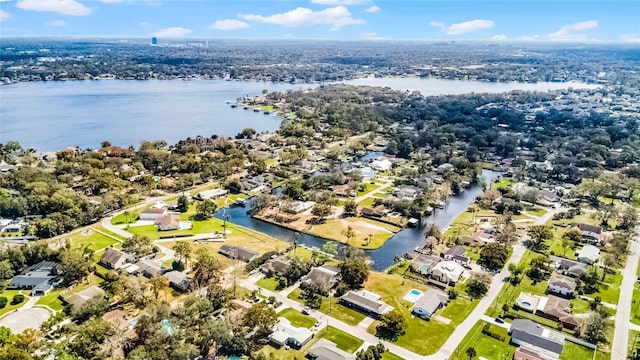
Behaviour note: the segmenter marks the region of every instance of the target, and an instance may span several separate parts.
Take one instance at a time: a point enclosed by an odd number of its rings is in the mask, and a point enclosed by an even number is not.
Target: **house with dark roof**
[[[282,274],[287,272],[290,266],[290,259],[285,256],[281,256],[276,258],[269,260],[259,267],[260,271],[268,275],[273,274]]]
[[[438,309],[445,305],[448,301],[448,297],[443,291],[432,289],[430,289],[425,293],[415,302],[413,307],[412,312],[418,316],[425,319],[429,319]]]
[[[100,259],[99,264],[109,269],[118,269],[124,267],[129,263],[135,262],[135,256],[132,254],[130,254],[112,247],[108,247],[103,254]]]
[[[582,241],[591,244],[598,244],[601,242],[601,238],[603,231],[602,227],[594,225],[587,224],[582,223],[572,224],[579,229],[582,235]]]
[[[366,217],[379,218],[385,216],[388,211],[385,207],[384,205],[379,205],[373,208],[371,208],[365,207],[361,208],[361,213],[360,211],[361,216]]]
[[[322,338],[312,346],[307,355],[310,360],[356,360],[356,356],[341,349],[337,348],[336,344],[326,339]]]
[[[520,345],[537,353],[545,359],[558,359],[563,349],[565,340],[564,336],[554,331],[547,329],[536,323],[527,319],[514,319],[510,327],[509,332],[512,344]]]
[[[252,250],[239,246],[229,245],[225,244],[220,247],[218,252],[232,259],[238,259],[243,261],[248,262],[252,260],[258,256],[258,253]]]
[[[28,268],[21,274],[14,276],[11,280],[8,286],[10,288],[31,290],[31,296],[42,296],[49,292],[58,278],[57,271],[57,266],[58,264],[52,261],[43,261]]]
[[[340,302],[346,306],[352,308],[372,317],[377,319],[382,315],[393,310],[394,308],[384,302],[378,294],[365,290],[350,290],[341,297]]]
[[[587,272],[587,265],[584,263],[560,257],[554,256],[549,256],[550,260],[553,265],[557,270],[561,274],[573,277],[578,277],[583,274]]]
[[[417,254],[412,260],[410,266],[411,266],[411,270],[425,276],[430,274],[436,264],[440,262],[441,258],[435,255],[421,254]]]
[[[157,262],[152,260],[141,260],[134,264],[137,268],[135,271],[136,274],[141,274],[147,277],[150,277],[162,274],[163,270],[161,265]]]
[[[164,274],[168,279],[169,285],[181,291],[185,291],[188,290],[192,282],[192,281],[184,272],[174,270]]]
[[[310,272],[301,279],[301,284],[308,285],[313,285],[318,287],[322,289],[330,289],[337,285],[338,279],[339,270],[335,267],[323,265],[324,266],[316,267],[312,268]]]
[[[466,252],[466,247],[459,245],[455,245],[442,254],[442,255],[445,260],[454,261],[463,265],[468,264],[470,260],[465,256]]]
[[[576,289],[576,282],[572,279],[567,277],[555,275],[549,280],[548,291],[564,296],[573,296]]]

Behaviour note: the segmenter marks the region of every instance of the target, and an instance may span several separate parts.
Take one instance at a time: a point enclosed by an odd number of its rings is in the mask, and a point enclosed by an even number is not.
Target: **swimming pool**
[[[521,306],[527,307],[531,307],[531,304],[529,302],[525,301],[524,300],[521,304],[523,305]]]
[[[404,297],[403,299],[412,303],[414,303],[424,294],[420,291],[415,289],[411,289]]]
[[[165,318],[162,322],[166,332],[167,332],[168,335],[172,335],[173,331],[173,329],[171,323],[166,319]]]
[[[192,222],[190,221],[180,221],[179,229],[181,230],[188,229],[192,229]]]

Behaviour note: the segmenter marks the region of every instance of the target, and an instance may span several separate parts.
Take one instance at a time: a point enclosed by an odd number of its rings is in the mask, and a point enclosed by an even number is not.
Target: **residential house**
[[[186,274],[180,271],[173,270],[164,274],[169,280],[169,285],[181,291],[185,291],[188,290],[192,282],[190,278],[188,278]]]
[[[434,266],[442,260],[438,256],[425,254],[419,254],[413,258],[411,262],[411,267],[412,271],[419,273],[426,276],[426,275],[430,274]]]
[[[365,290],[350,290],[340,298],[340,302],[346,306],[357,310],[377,319],[382,315],[393,310],[393,307],[382,301],[380,296],[372,292]]]
[[[572,314],[569,300],[550,295],[548,298],[541,297],[542,301],[538,308],[543,310],[538,310],[537,314],[543,317],[562,323],[563,327],[572,330],[576,329],[579,324],[577,320]]]
[[[511,336],[511,343],[525,347],[539,354],[544,360],[558,359],[563,349],[565,340],[564,336],[554,331],[547,329],[536,323],[527,319],[514,319],[510,327],[509,332]]]
[[[569,276],[574,277],[578,277],[583,274],[587,272],[587,266],[585,263],[567,259],[562,257],[550,256],[550,260],[559,273]]]
[[[103,254],[99,260],[99,264],[109,269],[118,269],[126,266],[126,265],[135,261],[135,256],[132,254],[130,254],[112,247],[108,247]]]
[[[140,212],[139,220],[144,221],[154,221],[163,216],[167,215],[167,210],[162,208],[150,208],[144,210]]]
[[[388,171],[391,168],[392,164],[388,159],[384,158],[380,160],[375,160],[371,162],[370,167],[374,170],[384,172]]]
[[[203,191],[198,194],[198,197],[202,199],[216,199],[226,195],[230,192],[228,191],[229,190],[217,188],[219,189],[212,189]]]
[[[577,224],[572,224],[579,229],[582,235],[582,241],[592,245],[600,245],[604,243],[612,238],[612,233],[610,232],[603,231],[602,227],[594,225],[581,223]]]
[[[600,255],[600,250],[596,246],[590,245],[586,245],[577,253],[577,260],[584,263],[588,264],[592,264],[596,263],[599,259]]]
[[[548,291],[568,297],[573,295],[576,289],[576,282],[572,279],[567,277],[554,275],[549,281]]]
[[[238,259],[243,261],[248,262],[254,259],[258,256],[258,253],[252,250],[239,246],[229,245],[225,244],[220,247],[218,252],[232,259]]]
[[[179,214],[171,213],[157,218],[154,223],[157,227],[159,231],[163,231],[180,230],[180,219]]]
[[[341,349],[337,348],[336,344],[326,339],[322,338],[312,346],[307,355],[310,360],[356,360],[356,356]]]
[[[414,201],[418,194],[420,190],[419,188],[414,186],[408,185],[400,185],[395,187],[394,187],[392,192],[393,196],[394,196],[400,200],[407,201]]]
[[[356,197],[356,193],[353,189],[352,190],[348,184],[343,184],[345,185],[335,185],[331,187],[332,191],[338,196],[345,197]]]
[[[83,290],[64,297],[63,300],[67,303],[73,305],[73,307],[77,309],[81,307],[85,304],[91,299],[98,296],[105,296],[105,291],[97,286],[93,285],[93,286]]]
[[[439,283],[448,285],[457,283],[464,271],[464,268],[458,263],[454,261],[442,261],[435,265],[430,275],[431,279]]]
[[[270,342],[277,347],[279,347],[287,345],[295,349],[299,349],[307,343],[314,335],[309,329],[301,327],[299,328],[294,326],[285,318],[278,318],[278,322],[273,329],[273,333],[269,337]]]
[[[50,291],[58,277],[57,274],[57,266],[58,264],[52,261],[43,261],[25,269],[22,274],[14,276],[11,280],[8,286],[10,288],[31,290],[31,296],[42,296]]]
[[[466,248],[460,245],[456,245],[448,249],[445,253],[442,254],[444,259],[450,261],[454,261],[463,265],[468,265],[470,261],[465,255],[466,253]]]
[[[386,215],[388,211],[385,207],[384,205],[379,205],[374,208],[370,208],[366,207],[361,208],[361,216],[366,217],[378,218],[382,217]]]
[[[525,311],[532,313],[536,313],[537,309],[543,309],[539,305],[541,301],[541,297],[530,293],[521,292],[516,300],[515,305],[516,308]]]
[[[550,359],[546,357],[542,357],[539,353],[534,350],[530,349],[525,346],[519,346],[516,350],[513,356],[513,360],[546,360]]]
[[[290,259],[285,256],[280,256],[269,260],[259,267],[260,271],[268,275],[271,274],[282,274],[287,272],[290,266]]]
[[[454,169],[454,165],[450,163],[446,163],[439,165],[436,170],[437,173],[442,175]]]
[[[142,260],[135,263],[137,269],[135,273],[138,274],[139,273],[147,277],[150,277],[162,274],[163,270],[161,266],[158,262],[151,260]]]
[[[412,312],[422,318],[428,319],[440,308],[446,304],[448,300],[448,296],[443,291],[432,289],[430,289],[425,293],[415,302],[413,307]]]
[[[419,177],[417,181],[417,186],[422,189],[427,189],[433,186],[434,182],[434,176],[435,174],[432,175],[428,174],[424,174]]]
[[[338,282],[338,277],[339,271],[336,267],[322,265],[324,266],[316,267],[312,268],[310,272],[305,276],[301,279],[301,283],[307,285],[313,285],[323,289],[327,290],[336,286]]]

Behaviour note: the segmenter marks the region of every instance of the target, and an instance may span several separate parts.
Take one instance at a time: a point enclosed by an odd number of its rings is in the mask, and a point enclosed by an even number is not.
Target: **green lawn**
[[[10,312],[21,307],[29,300],[30,296],[29,297],[30,291],[16,290],[4,290],[0,292],[0,297],[6,297],[8,301],[6,306],[2,309],[0,309],[0,316]],[[24,296],[24,301],[18,304],[12,305],[11,306],[11,302],[14,296],[19,293],[22,293]]]
[[[294,309],[288,308],[278,313],[278,317],[283,317],[289,320],[293,326],[297,327],[301,327],[310,328],[314,325],[316,321],[315,318],[305,315]]]
[[[320,308],[318,310],[350,325],[356,325],[366,318],[363,314],[338,303],[339,299],[332,297],[330,299],[323,297]],[[289,294],[289,298],[301,303],[305,303],[303,299],[300,299],[301,291],[299,288]]]
[[[640,286],[636,283],[634,288],[631,307],[631,322],[637,325],[640,325]]]
[[[328,340],[334,342],[338,348],[347,352],[352,353],[356,351],[364,342],[364,341],[356,337],[331,326],[328,326],[319,333],[319,338],[323,338]]]
[[[367,194],[379,188],[380,186],[376,184],[366,183],[361,183],[358,187],[357,196],[362,196]],[[361,185],[364,185],[365,187],[364,191],[360,191],[360,189],[359,189]]]
[[[569,259],[574,260],[576,259],[575,253],[575,249],[567,248],[566,249],[562,245],[562,241],[560,238],[556,238],[556,239],[546,242],[547,246],[549,246],[548,250],[550,255],[551,254],[559,256],[563,256]]]
[[[547,210],[543,209],[532,209],[534,210],[529,210],[526,212],[534,216],[540,217],[546,214],[547,212]]]
[[[598,292],[590,294],[585,294],[588,296],[594,298],[597,296],[600,296],[601,300],[608,303],[617,304],[620,292],[620,285],[622,281],[622,274],[617,272],[614,274],[608,274],[605,279],[604,284],[600,286],[600,288]]]
[[[564,347],[559,359],[562,360],[588,359],[593,359],[594,355],[594,351],[590,349],[580,345],[567,341],[565,341]]]
[[[102,234],[94,231],[90,231],[90,233],[77,232],[69,236],[70,241],[72,246],[75,247],[87,244],[92,250],[96,250],[105,248],[119,243],[118,241],[112,238]]]
[[[359,208],[360,207],[372,207],[375,200],[372,196],[361,201],[357,204]]]
[[[133,210],[118,215],[112,218],[111,223],[111,224],[115,225],[122,224],[128,224],[135,223],[139,218],[139,212],[134,210]]]
[[[383,353],[382,358],[382,360],[405,360],[399,356],[396,355],[387,351],[388,352]]]
[[[575,298],[570,301],[570,303],[572,307],[572,311],[574,314],[578,314],[590,312],[591,310],[589,301],[580,299],[579,298]],[[612,309],[607,309],[610,310]]]
[[[629,333],[628,346],[628,353],[632,355],[632,356],[636,354],[636,353],[640,351],[640,346],[638,346],[638,341],[640,337],[640,332],[632,330],[631,329]]]
[[[452,322],[458,324],[464,321],[471,312],[475,307],[480,300],[476,300],[472,301],[459,296],[456,300],[451,300],[449,304],[441,311],[440,315],[441,315],[452,320]]]
[[[38,305],[45,305],[51,308],[56,311],[63,310],[64,306],[61,301],[58,297],[63,290],[64,289],[54,289],[44,296],[39,299],[36,303]]]
[[[511,177],[502,177],[498,182],[494,182],[492,185],[492,188],[497,189],[501,188],[506,189],[510,189],[514,182]]]
[[[502,341],[493,338],[482,333],[482,329],[485,323],[484,321],[479,321],[463,339],[450,358],[453,360],[466,360],[470,358],[466,355],[466,348],[473,347],[476,351],[478,357],[483,357],[489,359],[511,359],[515,351],[516,347],[509,344],[510,338],[507,333],[507,330],[497,326],[491,326],[490,331],[504,337],[506,339]]]
[[[279,288],[279,284],[278,280],[272,277],[264,277],[256,282],[256,286],[257,285],[268,290],[276,292]]]

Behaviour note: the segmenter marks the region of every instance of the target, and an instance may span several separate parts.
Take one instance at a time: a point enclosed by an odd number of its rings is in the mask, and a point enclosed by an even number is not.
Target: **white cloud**
[[[92,9],[77,1],[73,0],[20,0],[16,3],[16,7],[24,10],[54,12],[66,15],[81,16],[89,15],[92,11]]]
[[[370,0],[311,0],[311,3],[315,4],[328,5],[355,5],[365,3],[369,1]]]
[[[442,23],[440,22],[433,21],[429,22],[430,27],[431,26],[434,27],[444,28],[445,25]]]
[[[583,32],[591,29],[598,27],[598,22],[594,20],[590,20],[562,26],[558,31],[551,33],[546,36],[548,40],[553,41],[583,41],[588,40],[588,36]]]
[[[191,30],[186,28],[178,27],[169,27],[160,30],[155,33],[154,35],[158,37],[171,38],[184,37],[193,31]]]
[[[371,6],[366,9],[365,8],[365,12],[371,13],[375,13],[379,11],[380,9],[380,7],[374,5],[372,6]]]
[[[621,41],[625,42],[640,43],[640,37],[638,37],[638,35],[634,33],[630,33],[626,34],[621,34],[619,37]]]
[[[491,28],[494,26],[494,22],[490,20],[477,19],[465,22],[453,24],[447,28],[446,33],[448,35],[456,35],[478,31]]]
[[[138,25],[138,26],[143,27],[144,27],[152,25],[150,22],[142,21],[143,22],[139,22]]]
[[[337,30],[342,27],[351,25],[364,24],[364,20],[360,19],[354,19],[348,9],[343,6],[335,6],[337,7],[328,8],[318,11],[314,11],[308,8],[299,7],[288,12],[267,16],[251,14],[240,14],[239,17],[244,20],[253,21],[263,23],[280,25],[288,27],[297,27],[319,25],[330,25],[332,30]]]
[[[9,19],[10,17],[11,19],[11,15],[5,11],[0,9],[0,21],[4,21]]]
[[[99,0],[100,2],[105,3],[119,3],[125,1],[123,0]]]
[[[228,19],[224,20],[217,20],[209,27],[213,29],[226,31],[231,30],[235,30],[248,28],[251,26],[247,23],[242,21],[232,19]]]
[[[49,21],[45,23],[46,26],[55,27],[61,27],[66,25],[64,21],[62,20],[55,20],[53,21]]]
[[[503,41],[507,40],[507,36],[504,34],[500,34],[493,36],[491,39],[495,41]]]

